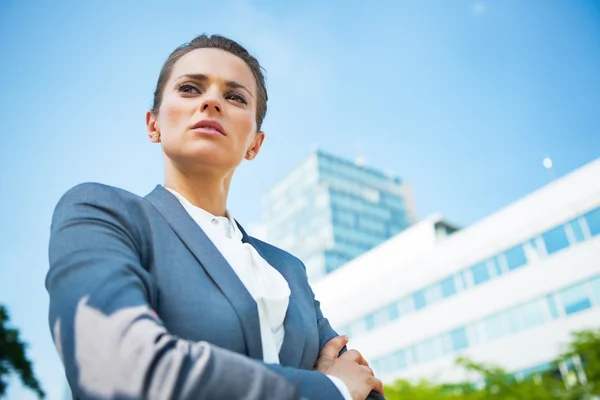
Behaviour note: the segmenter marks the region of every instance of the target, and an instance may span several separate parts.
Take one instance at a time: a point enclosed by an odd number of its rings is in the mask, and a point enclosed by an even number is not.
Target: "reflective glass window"
[[[524,250],[521,244],[508,250],[504,253],[507,264],[509,270],[514,270],[523,266],[527,263],[527,261]]]
[[[560,292],[560,294],[565,314],[568,315],[574,314],[587,309],[591,307],[591,302],[585,289],[585,283],[571,287]]]
[[[395,353],[396,365],[399,369],[403,369],[407,367],[408,365],[406,354],[405,350],[400,350]]]
[[[464,327],[461,327],[451,332],[450,335],[452,342],[452,346],[455,351],[461,350],[467,348],[468,346],[468,341],[466,331]]]
[[[496,276],[501,276],[502,274],[502,269],[500,263],[499,257],[495,257],[491,260],[493,268]]]
[[[423,290],[419,290],[421,291],[418,291],[413,294],[413,298],[415,310],[418,310],[426,306],[426,301],[425,294]]]
[[[546,297],[547,305],[548,303],[548,308],[550,315],[553,319],[555,319],[559,317],[558,309],[554,295],[549,295]]]
[[[490,275],[488,269],[487,264],[484,262],[471,267],[471,271],[473,279],[473,283],[476,285],[483,283],[490,279]]]
[[[586,221],[591,235],[594,236],[600,234],[600,208],[591,211],[584,215],[584,217]]]
[[[375,326],[373,314],[368,314],[370,315],[365,316],[365,325],[367,330],[372,330]]]
[[[594,298],[594,305],[596,306],[600,306],[600,276],[597,276],[597,277],[590,281],[590,287],[592,294]]]
[[[509,333],[509,325],[506,313],[503,313],[490,317],[484,320],[484,327],[486,334],[487,340],[493,340],[501,338],[505,336]]]
[[[523,329],[527,329],[544,324],[546,321],[546,310],[547,302],[543,299],[539,299],[523,305],[518,308],[519,316],[519,330]]]
[[[440,337],[434,337],[436,338],[429,339],[421,343],[416,346],[417,350],[417,356],[419,362],[426,362],[431,361],[438,358],[443,355],[443,349],[442,342]]]
[[[547,253],[552,254],[561,250],[569,246],[569,242],[565,231],[563,226],[561,225],[542,234],[542,237],[544,241]]]
[[[441,288],[442,296],[445,298],[449,297],[455,294],[456,292],[456,288],[454,280],[454,276],[451,276],[441,281],[440,286],[441,284]]]

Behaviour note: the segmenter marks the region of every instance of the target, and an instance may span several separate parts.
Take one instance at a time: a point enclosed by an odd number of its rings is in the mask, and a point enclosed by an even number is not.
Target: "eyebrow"
[[[224,82],[226,86],[232,89],[240,89],[245,91],[252,97],[254,97],[253,93],[247,88],[239,82],[229,80]],[[176,80],[180,80],[185,78],[201,82],[204,82],[209,80],[208,76],[204,74],[186,74],[181,76]]]

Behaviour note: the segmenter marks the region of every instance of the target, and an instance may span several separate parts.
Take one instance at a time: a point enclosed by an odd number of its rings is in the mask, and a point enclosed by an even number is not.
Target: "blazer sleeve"
[[[338,335],[338,334],[331,326],[327,318],[324,317],[320,307],[320,302],[316,299],[314,294],[311,289],[311,292],[313,298],[317,320],[320,338],[320,351],[325,344]],[[366,400],[385,400],[384,396],[377,392],[373,391],[369,395]],[[349,349],[345,346],[338,355],[341,355]]]
[[[205,342],[192,342],[176,337],[168,332],[150,305],[156,302],[158,289],[154,279],[144,267],[149,244],[142,236],[144,221],[115,188],[96,184],[82,184],[68,191],[57,204],[52,220],[49,247],[49,269],[45,284],[50,296],[49,322],[54,342],[63,362],[68,380],[74,395],[81,399],[242,399],[255,400],[267,398],[296,399],[307,397],[318,400],[341,399],[339,392],[324,374],[290,368],[272,368],[263,363]]]

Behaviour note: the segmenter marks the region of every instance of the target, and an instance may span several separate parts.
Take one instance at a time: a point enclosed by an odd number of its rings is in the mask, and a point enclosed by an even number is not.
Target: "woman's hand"
[[[348,342],[348,336],[337,336],[325,344],[320,354],[314,369],[325,374],[334,376],[342,380],[348,388],[354,400],[364,400],[372,390],[384,394],[382,382],[374,376],[373,372],[364,358],[357,350],[350,350],[338,357],[339,353]]]

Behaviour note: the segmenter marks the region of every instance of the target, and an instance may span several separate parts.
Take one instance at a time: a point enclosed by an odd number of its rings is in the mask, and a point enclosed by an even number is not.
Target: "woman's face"
[[[250,69],[243,60],[225,51],[218,49],[205,48],[191,51],[180,58],[174,66],[169,79],[163,89],[163,98],[157,116],[148,111],[147,118],[148,133],[152,141],[157,141],[155,133],[159,133],[165,155],[178,166],[192,169],[201,168],[235,169],[245,156],[253,154],[250,158],[256,156],[264,139],[264,133],[256,131],[257,88],[255,79]]]

